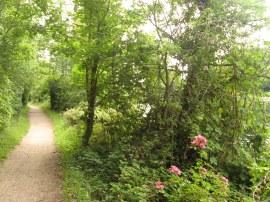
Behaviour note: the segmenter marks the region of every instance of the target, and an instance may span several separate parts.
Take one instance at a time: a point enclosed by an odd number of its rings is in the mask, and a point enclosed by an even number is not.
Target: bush
[[[72,167],[76,168],[79,171],[83,173],[85,182],[83,184],[85,190],[87,190],[87,194],[92,201],[112,201],[112,197],[110,189],[110,183],[117,181],[119,177],[121,172],[120,167],[121,163],[125,158],[123,151],[122,153],[122,148],[118,148],[113,150],[111,150],[103,144],[104,147],[92,145],[92,147],[87,149],[82,150],[79,154],[77,154],[74,160],[74,164]]]
[[[10,121],[13,116],[19,116],[22,109],[22,100],[21,100],[23,92],[23,89],[18,87],[14,85],[14,83],[7,78],[3,78],[4,82],[0,84],[0,129],[2,129],[6,127],[10,124]]]
[[[63,113],[64,120],[67,121],[65,122],[72,126],[77,125],[83,122],[84,110],[80,107],[76,107],[78,108],[73,108],[69,109]]]
[[[224,176],[213,170],[208,170],[200,166],[197,166],[185,171],[180,171],[180,175],[174,172],[172,168],[168,169],[163,167],[159,168],[150,168],[145,165],[142,165],[135,161],[134,161],[132,165],[127,165],[121,168],[121,174],[118,181],[119,182],[111,183],[111,190],[114,197],[114,201],[161,201],[159,202],[167,201],[176,202],[185,201],[200,202],[233,201],[252,201],[252,198],[235,191],[234,191],[233,185]]]
[[[146,201],[153,201],[153,200],[158,198],[157,194],[158,194],[155,188],[155,183],[159,178],[159,173],[157,170],[149,168],[145,166],[141,166],[138,162],[134,161],[132,165],[128,166],[128,165],[123,166],[121,169],[121,173],[120,177],[117,182],[113,183],[111,183],[112,189],[111,188],[112,192],[115,201],[139,201],[143,202]]]
[[[59,78],[53,78],[49,80],[49,85],[51,109],[57,111],[64,111],[67,109],[73,108],[77,106],[81,102],[84,97],[84,92],[74,89],[71,83],[70,82],[69,78],[61,77]]]

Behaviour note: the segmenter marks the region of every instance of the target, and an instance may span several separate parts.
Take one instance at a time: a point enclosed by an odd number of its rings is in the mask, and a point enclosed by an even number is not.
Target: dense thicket
[[[1,79],[6,85],[0,90],[1,111],[0,124],[18,107],[21,102],[26,103],[29,90],[30,71],[34,63],[31,54],[34,50],[30,45],[31,36],[38,32],[44,35],[34,38],[41,43],[36,49],[50,52],[50,59],[39,61],[39,67],[35,69],[36,75],[31,98],[36,101],[49,101],[53,110],[64,111],[64,116],[68,123],[79,128],[78,132],[82,137],[82,148],[74,158],[73,168],[85,173],[84,185],[88,192],[85,196],[85,200],[115,201],[214,201],[269,200],[269,140],[268,117],[265,104],[262,99],[262,87],[268,82],[269,50],[263,44],[259,45],[251,35],[265,25],[264,5],[261,1],[213,0],[170,0],[134,1],[132,6],[125,8],[120,0],[76,0],[64,2],[25,3],[23,7],[19,2],[8,1],[8,5],[3,7],[9,15],[2,11],[0,20],[1,38],[0,45],[5,51],[0,53],[0,63]],[[27,8],[40,18],[39,31],[33,28]],[[151,24],[152,32],[145,31],[145,24]],[[21,99],[11,105],[12,96]],[[182,176],[178,168],[170,166],[181,166]],[[70,14],[66,11],[71,8]]]

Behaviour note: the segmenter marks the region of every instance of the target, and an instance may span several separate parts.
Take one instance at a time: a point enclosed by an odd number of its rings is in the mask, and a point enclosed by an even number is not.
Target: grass
[[[67,126],[64,121],[62,115],[56,112],[49,110],[48,104],[39,105],[49,116],[53,123],[53,127],[55,138],[57,148],[60,154],[61,166],[61,173],[64,181],[63,185],[64,193],[64,199],[69,202],[74,201],[87,201],[88,197],[88,193],[85,187],[85,178],[83,173],[80,169],[76,168],[74,163],[76,154],[80,152],[81,148],[81,138],[80,134],[75,127]]]
[[[21,115],[22,116],[15,117],[13,118],[12,123],[10,126],[0,131],[0,162],[2,162],[7,157],[10,152],[16,145],[20,143],[21,139],[26,135],[29,129],[29,125],[30,126],[28,117],[27,113],[29,110],[28,106],[27,108],[23,109]]]

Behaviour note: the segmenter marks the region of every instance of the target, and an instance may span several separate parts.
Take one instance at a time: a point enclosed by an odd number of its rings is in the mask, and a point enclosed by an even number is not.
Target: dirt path
[[[61,201],[60,196],[60,189],[61,181],[59,175],[59,164],[56,150],[54,144],[53,132],[50,119],[37,107],[31,107],[29,114],[30,122],[31,126],[29,131],[22,141],[20,145],[18,145],[10,155],[3,165],[0,165],[0,202],[57,202]]]

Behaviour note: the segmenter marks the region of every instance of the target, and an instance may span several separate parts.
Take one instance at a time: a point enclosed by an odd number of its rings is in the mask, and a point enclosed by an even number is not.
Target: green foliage
[[[0,129],[2,129],[7,126],[9,122],[13,112],[12,110],[12,106],[9,104],[12,100],[12,98],[11,89],[7,89],[8,86],[4,88],[2,86],[4,85],[2,83],[1,87],[2,87],[0,90],[0,110],[1,114],[0,119]],[[9,81],[7,80],[6,80],[7,82]]]
[[[229,187],[227,186],[225,182],[221,181],[221,176],[210,171],[205,172],[201,170],[198,169],[194,170],[190,170],[189,173],[183,173],[183,177],[175,175],[170,176],[168,184],[168,192],[164,195],[171,201],[223,201],[227,199],[227,198],[231,198],[230,193]],[[186,179],[185,176],[186,174],[191,180]]]
[[[65,84],[70,84],[60,79],[53,79],[49,81],[50,96],[51,108],[52,109],[57,111],[59,110],[63,110],[68,109],[68,99],[67,92],[68,94],[68,89]]]
[[[9,153],[16,145],[20,143],[21,139],[25,136],[29,128],[29,122],[28,118],[27,113],[29,109],[27,108],[26,108],[22,110],[22,112],[21,116],[17,116],[12,118],[12,124],[8,127],[4,129],[0,130],[0,161],[2,161],[6,158]]]
[[[250,197],[242,191],[237,190],[232,180],[228,186],[221,179],[222,175],[211,166],[207,164],[208,172],[202,170],[202,162],[198,162],[196,167],[190,168],[186,165],[182,170],[182,175],[180,176],[170,174],[168,168],[157,166],[164,164],[161,162],[156,162],[154,167],[150,167],[142,162],[146,161],[137,155],[141,152],[136,151],[124,142],[120,142],[112,148],[106,143],[93,144],[87,149],[80,147],[80,137],[76,128],[66,125],[62,117],[55,113],[49,112],[50,116],[53,118],[54,128],[57,144],[60,150],[61,158],[63,165],[63,171],[65,182],[65,192],[68,201],[90,201],[162,201],[166,200],[171,201],[239,201],[243,200],[248,201],[253,201]],[[156,190],[155,184],[159,179],[165,184],[165,189],[160,191]],[[258,175],[258,170],[254,171],[254,175],[256,172],[256,179],[262,179],[265,174]],[[204,159],[208,158],[204,150],[200,155]],[[142,160],[134,160],[134,157]],[[259,194],[258,189],[255,193]]]
[[[261,201],[266,201],[270,199],[269,193],[270,187],[270,172],[269,168],[270,154],[270,149],[269,142],[268,143],[264,151],[261,156],[257,159],[257,161],[253,163],[252,167],[250,169],[250,175],[252,176],[251,181],[253,185],[252,188],[252,192],[254,200]],[[269,141],[269,137],[268,140]]]
[[[262,89],[269,81],[269,51],[262,46],[258,46],[256,40],[250,37],[254,32],[265,25],[264,7],[260,1],[217,1],[181,1],[171,0],[143,2],[135,0],[131,9],[124,9],[119,0],[105,1],[74,0],[74,11],[69,14],[73,20],[65,20],[62,16],[64,8],[63,4],[48,11],[46,23],[47,34],[44,40],[48,42],[45,47],[50,49],[51,61],[39,62],[38,75],[32,97],[39,101],[50,99],[52,109],[64,112],[65,125],[57,116],[58,145],[63,155],[62,161],[66,162],[64,169],[67,184],[66,188],[68,200],[87,201],[231,201],[237,201],[268,200],[269,174],[269,152],[268,105],[261,99]],[[205,136],[208,141],[205,149],[190,145],[192,140],[198,134]],[[171,175],[167,169],[173,162],[183,169],[183,176]],[[149,21],[155,29],[152,33],[145,33],[140,25]],[[156,190],[155,184],[159,180],[164,181],[165,190]],[[81,129],[85,130],[83,142],[91,147],[81,147],[78,140],[83,137]],[[220,180],[221,174],[230,179],[229,187]],[[205,164],[209,170],[207,174],[202,174],[199,168]],[[30,48],[22,42],[21,47]],[[42,6],[41,10],[50,7]],[[85,121],[84,127],[81,120]]]
[[[114,200],[119,201],[156,201],[153,199],[157,199],[157,192],[155,188],[155,182],[159,179],[159,175],[160,171],[159,170],[151,169],[145,166],[142,166],[136,162],[133,162],[133,164],[128,166],[129,165],[123,166],[121,168],[121,174],[117,183],[111,183],[112,187],[112,193],[114,196]]]
[[[167,168],[151,168],[141,165],[137,162],[135,162],[131,165],[122,167],[119,181],[115,183],[111,183],[113,189],[111,189],[116,201],[243,201],[252,201],[252,198],[236,191],[231,183],[228,184],[222,180],[223,175],[211,170],[205,170],[205,167],[197,166],[181,173],[180,177],[176,174],[171,174]],[[165,188],[160,190],[156,189],[156,181],[161,181]]]
[[[57,111],[63,111],[76,106],[80,102],[82,94],[80,91],[73,90],[73,85],[71,84],[69,79],[65,77],[62,77],[58,78],[53,78],[48,81],[49,83],[50,101],[51,105],[51,109]]]
[[[19,1],[14,0],[6,1],[1,0],[0,3],[1,7],[0,20],[0,49],[3,50],[0,54],[0,125],[0,129],[6,127],[9,123],[12,117],[20,114],[23,105],[25,107],[28,101],[32,78],[32,69],[35,65],[35,45],[31,40],[35,33],[31,32],[34,28],[38,26],[34,18],[41,15],[37,13],[36,7],[33,2]]]
[[[20,113],[23,105],[27,103],[23,103],[23,96],[27,97],[28,96],[23,94],[23,90],[21,87],[17,87],[17,85],[5,76],[2,81],[3,83],[0,82],[0,129],[2,129],[6,127],[10,124],[11,118],[14,116],[19,116]],[[25,102],[28,100],[24,100]]]
[[[82,108],[78,107],[79,108],[73,108],[69,109],[63,113],[63,117],[64,119],[67,123],[68,124],[72,126],[73,125],[77,125],[82,124],[83,121],[84,111]]]

